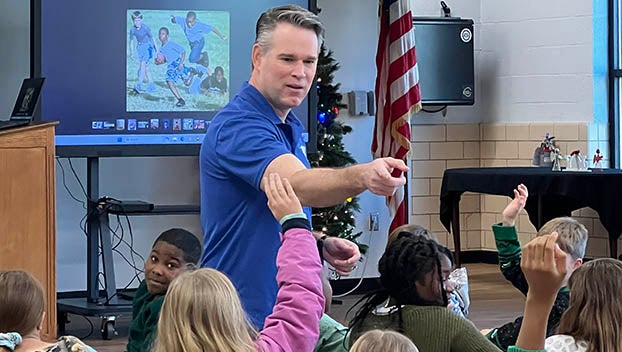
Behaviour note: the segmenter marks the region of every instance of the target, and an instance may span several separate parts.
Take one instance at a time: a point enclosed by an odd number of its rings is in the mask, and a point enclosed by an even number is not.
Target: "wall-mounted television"
[[[293,3],[316,11],[315,0],[276,0],[256,1],[240,0],[218,1],[192,0],[118,0],[96,1],[72,0],[31,0],[33,77],[46,77],[46,86],[41,97],[40,119],[46,121],[59,121],[56,131],[57,155],[88,157],[198,155],[200,144],[212,118],[237,92],[244,81],[249,79],[251,71],[251,48],[254,41],[256,21],[260,14],[271,7]],[[310,134],[309,149],[315,147],[315,89],[308,98],[294,110]],[[178,65],[183,52],[183,65]]]
[[[417,60],[419,72],[419,79],[423,105],[473,105],[475,100],[474,67],[474,45],[473,20],[450,17],[414,17],[413,22],[415,33]]]

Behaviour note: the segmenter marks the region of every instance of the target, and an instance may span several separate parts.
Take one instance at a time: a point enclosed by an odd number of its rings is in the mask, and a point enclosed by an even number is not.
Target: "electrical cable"
[[[82,205],[83,209],[87,208],[85,202],[77,198],[71,191],[66,183],[65,171],[59,157],[56,157],[57,164],[59,165],[61,171],[62,179],[62,183],[66,191],[67,191],[71,198],[78,202]]]
[[[436,113],[440,112],[444,110],[449,106],[445,105],[440,108],[436,110],[428,110],[424,108],[422,108],[422,111],[429,113]]]

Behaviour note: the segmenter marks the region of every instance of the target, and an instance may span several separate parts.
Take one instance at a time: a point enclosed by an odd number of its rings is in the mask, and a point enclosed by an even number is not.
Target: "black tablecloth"
[[[452,204],[465,191],[513,197],[513,190],[518,184],[523,183],[528,187],[529,197],[525,208],[529,215],[530,220],[538,229],[547,221],[555,217],[569,215],[571,211],[585,207],[590,207],[599,213],[601,222],[608,232],[610,238],[617,239],[622,232],[622,170],[614,169],[593,170],[593,172],[554,172],[547,168],[525,167],[503,167],[499,168],[475,168],[447,169],[443,176],[440,200],[440,220],[449,232],[452,218]],[[541,206],[540,211],[542,223],[538,223],[538,202]],[[504,209],[498,209],[500,214]]]

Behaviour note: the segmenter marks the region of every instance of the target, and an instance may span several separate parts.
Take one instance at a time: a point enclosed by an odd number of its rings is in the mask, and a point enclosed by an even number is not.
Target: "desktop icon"
[[[181,130],[181,119],[173,119],[173,129],[174,131],[178,131]]]

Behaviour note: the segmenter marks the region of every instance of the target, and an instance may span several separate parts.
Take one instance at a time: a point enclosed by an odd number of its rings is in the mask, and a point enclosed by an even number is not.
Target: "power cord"
[[[440,108],[436,110],[430,110],[423,108],[422,107],[422,111],[429,113],[436,113],[441,112],[447,108],[447,105],[445,105]]]

